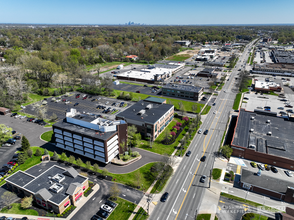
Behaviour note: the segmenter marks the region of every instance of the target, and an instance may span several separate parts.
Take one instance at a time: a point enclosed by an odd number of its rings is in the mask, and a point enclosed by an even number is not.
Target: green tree
[[[12,138],[12,128],[10,128],[3,124],[0,124],[0,144],[4,143],[6,141],[11,138]]]
[[[31,207],[32,206],[33,198],[32,196],[28,197],[24,197],[21,202],[21,206],[23,209],[27,209]]]
[[[30,147],[30,144],[28,140],[24,135],[22,138],[22,144],[21,142],[22,148],[23,151],[27,151]]]
[[[101,173],[104,177],[105,176],[108,174],[108,170],[105,168],[103,168]]]
[[[27,148],[27,153],[28,157],[30,157],[31,158],[33,154],[33,152],[31,148],[29,148],[28,150]]]
[[[69,155],[71,156],[68,158],[69,163],[72,163],[72,165],[75,161],[75,157],[73,155]]]
[[[90,161],[86,161],[86,165],[85,163],[87,169],[90,169],[92,166]]]
[[[93,170],[96,172],[100,171],[99,170],[99,165],[95,163],[93,166]]]
[[[133,144],[134,137],[137,132],[137,127],[134,125],[130,126],[129,125],[127,131],[128,133],[128,143],[129,145]]]
[[[225,145],[219,148],[221,149],[219,150],[226,158],[230,158],[231,154],[233,153],[233,149],[228,145]]]
[[[79,158],[76,160],[76,164],[81,167],[83,165],[83,161]]]
[[[111,198],[116,199],[119,195],[121,191],[118,187],[118,185],[119,184],[115,183],[110,187],[109,193],[110,193]]]
[[[55,150],[54,153],[52,157],[53,160],[55,161],[59,160],[59,156],[56,152]]]
[[[133,135],[132,146],[134,147],[138,145],[139,145],[139,143],[142,138],[140,133],[135,133],[137,134]]]
[[[20,154],[18,158],[18,164],[20,165],[24,163],[25,163],[25,162],[28,158],[27,152],[23,152],[25,153]]]
[[[62,159],[60,160],[66,161],[68,158],[65,152],[63,152],[60,157]]]
[[[42,155],[49,155],[49,153],[47,149],[44,149],[44,154]]]
[[[35,151],[35,156],[42,156],[42,152],[41,149],[37,148],[36,153]]]

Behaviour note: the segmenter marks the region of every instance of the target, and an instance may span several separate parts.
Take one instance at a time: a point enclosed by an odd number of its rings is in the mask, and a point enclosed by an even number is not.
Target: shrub
[[[139,152],[135,151],[133,153],[132,151],[132,156],[135,157],[139,156],[140,155]]]
[[[62,215],[58,214],[57,213],[57,217],[60,217]]]
[[[42,155],[42,151],[38,148],[36,151],[35,156],[41,156]]]
[[[129,155],[125,155],[123,158],[124,161],[128,160],[130,157]]]
[[[24,135],[22,138],[21,146],[22,144],[22,150],[25,151],[29,149],[30,145],[29,141],[28,140]]]
[[[28,148],[30,149],[27,149],[27,153],[29,157],[32,157],[33,153],[32,149]]]
[[[180,130],[180,127],[179,126],[175,126],[172,128],[178,130],[176,131]]]
[[[174,137],[175,135],[176,137],[176,134],[173,130],[170,134]]]
[[[57,161],[59,158],[58,154],[57,154],[55,150],[54,153],[52,157],[52,160]]]
[[[182,123],[178,122],[177,121],[176,126],[177,126],[181,127],[182,125]]]
[[[47,149],[44,150],[44,155],[49,155],[49,153]]]
[[[187,122],[189,121],[189,118],[187,117],[183,117],[182,119]]]

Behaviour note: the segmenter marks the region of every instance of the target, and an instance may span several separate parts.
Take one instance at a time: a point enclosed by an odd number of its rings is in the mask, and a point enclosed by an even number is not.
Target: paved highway
[[[210,171],[213,167],[214,159],[214,152],[218,151],[223,134],[226,128],[230,111],[232,111],[232,108],[237,90],[236,91],[234,76],[236,75],[239,68],[246,63],[248,56],[248,51],[252,46],[251,42],[245,49],[238,62],[233,70],[229,79],[218,96],[215,106],[212,106],[211,110],[201,126],[201,127],[204,132],[207,128],[209,131],[207,135],[201,134],[196,134],[191,144],[189,149],[192,153],[190,156],[183,159],[180,165],[170,181],[165,191],[169,193],[169,198],[165,203],[159,202],[155,209],[150,217],[151,220],[170,220],[175,219],[182,220],[194,219],[200,206],[204,191],[209,185],[209,179],[207,179],[205,183],[200,183],[200,177],[203,175],[210,176]],[[205,155],[207,157],[205,162],[201,162],[200,158]]]

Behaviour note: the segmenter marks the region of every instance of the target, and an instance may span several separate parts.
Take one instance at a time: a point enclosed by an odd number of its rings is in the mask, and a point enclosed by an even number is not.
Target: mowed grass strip
[[[117,206],[111,214],[107,219],[110,220],[119,220],[128,219],[130,217],[136,206],[137,205],[126,200],[119,198],[118,197],[116,201],[112,201],[118,204]]]
[[[166,60],[180,61],[180,62],[185,60],[193,56],[189,55],[190,54],[182,54],[180,55],[174,55],[170,57],[169,56]]]
[[[32,209],[24,209],[22,208],[20,203],[11,203],[12,207],[11,209],[3,208],[0,212],[1,213],[13,214],[28,215],[38,216],[39,215],[37,211]]]
[[[239,108],[240,101],[242,96],[242,93],[240,93],[236,94],[236,95],[233,107],[234,110],[238,110]]]

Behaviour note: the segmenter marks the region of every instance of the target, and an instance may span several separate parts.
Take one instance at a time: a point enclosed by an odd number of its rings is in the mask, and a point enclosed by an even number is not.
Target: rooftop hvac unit
[[[248,131],[253,132],[255,130],[252,128]]]
[[[252,117],[251,116],[251,120],[254,120],[256,118]]]
[[[270,131],[266,134],[270,136],[272,135],[272,132]]]
[[[270,120],[267,120],[266,123],[270,123]]]

